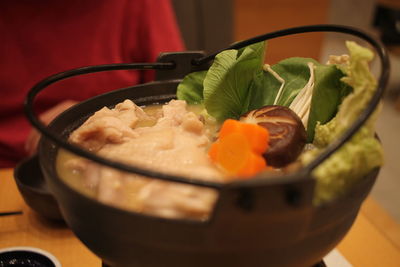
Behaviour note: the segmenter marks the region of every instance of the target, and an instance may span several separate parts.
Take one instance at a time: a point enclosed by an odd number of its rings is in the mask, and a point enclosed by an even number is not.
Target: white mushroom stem
[[[285,85],[285,81],[281,76],[280,78],[279,74],[274,71],[269,64],[264,64],[263,69],[268,72],[272,74],[281,84],[280,88],[278,92],[274,101],[273,105],[276,105],[283,91],[284,85]]]
[[[292,102],[289,107],[291,109],[300,117],[302,121],[305,128],[307,129],[308,120],[310,111],[312,97],[314,86],[315,77],[314,74],[314,64],[311,62],[309,62],[308,65],[310,72],[310,76],[309,80],[305,86],[301,90]]]

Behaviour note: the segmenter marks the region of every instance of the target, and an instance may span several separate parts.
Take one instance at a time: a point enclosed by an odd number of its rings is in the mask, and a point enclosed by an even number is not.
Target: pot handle
[[[205,57],[205,53],[202,51],[183,51],[181,52],[171,52],[161,53],[157,59],[157,62],[171,64],[169,63],[173,63],[175,67],[172,69],[156,69],[155,78],[156,81],[176,80],[176,79],[180,80],[188,74],[192,72],[207,70],[210,65],[208,61],[200,65],[193,64],[193,61],[200,58]]]

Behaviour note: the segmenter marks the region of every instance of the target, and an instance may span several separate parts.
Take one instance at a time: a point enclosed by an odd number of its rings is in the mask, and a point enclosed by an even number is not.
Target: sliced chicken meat
[[[93,115],[79,128],[71,134],[70,141],[105,157],[148,169],[189,178],[223,182],[224,176],[210,161],[207,154],[207,149],[211,141],[205,131],[204,124],[195,113],[188,111],[185,101],[173,100],[162,107],[162,115],[152,127],[135,127],[139,121],[148,119],[144,111],[130,100],[126,100],[112,109],[104,108]],[[97,185],[96,195],[99,200],[116,206],[163,217],[182,218],[205,218],[209,215],[217,196],[216,192],[212,189],[171,182],[167,182],[147,177],[119,172],[110,168],[93,164],[83,159],[73,159],[66,163],[71,170],[81,172],[84,185]],[[81,166],[86,164],[91,165],[87,169]],[[95,165],[97,170],[92,169]]]

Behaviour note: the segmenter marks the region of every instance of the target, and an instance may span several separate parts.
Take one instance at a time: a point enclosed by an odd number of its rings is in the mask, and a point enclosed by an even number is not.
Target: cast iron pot
[[[109,266],[161,266],[165,267],[188,266],[247,266],[293,266],[308,267],[320,261],[346,234],[355,220],[361,204],[370,191],[378,174],[378,169],[373,170],[343,196],[321,206],[312,205],[315,183],[311,172],[350,138],[369,117],[377,105],[383,93],[388,78],[389,66],[387,55],[380,43],[361,31],[348,27],[329,25],[315,25],[288,29],[259,36],[229,47],[238,48],[263,40],[298,33],[323,31],[348,33],[364,39],[374,47],[382,65],[378,88],[368,106],[354,124],[342,137],[332,144],[316,159],[298,172],[277,177],[263,177],[225,184],[193,180],[108,160],[92,154],[67,142],[67,136],[92,114],[104,106],[111,107],[128,98],[140,105],[167,101],[174,98],[179,81],[186,73],[208,68],[209,62],[216,55],[206,56],[197,52],[187,52],[161,55],[157,63],[104,65],[81,68],[54,75],[37,84],[29,93],[25,106],[28,118],[43,135],[39,149],[40,164],[48,185],[59,204],[64,219],[79,239]],[[219,197],[210,218],[204,221],[158,218],[109,206],[76,191],[59,178],[55,164],[57,154],[60,147],[103,165],[153,178],[212,188],[218,191]],[[71,108],[54,120],[48,128],[42,125],[33,111],[34,96],[49,85],[63,79],[82,74],[121,69],[156,69],[156,81],[115,91],[94,97]]]

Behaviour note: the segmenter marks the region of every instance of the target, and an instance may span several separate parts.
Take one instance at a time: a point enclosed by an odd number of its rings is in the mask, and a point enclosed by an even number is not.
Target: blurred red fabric
[[[154,62],[160,52],[181,51],[184,47],[175,19],[171,4],[168,0],[120,0],[116,1],[98,0],[70,0],[66,1],[42,0],[1,0],[0,6],[0,167],[12,167],[25,156],[24,142],[31,128],[23,113],[23,101],[28,91],[35,83],[48,76],[69,69],[90,65],[129,62]],[[117,71],[83,76],[63,81],[51,87],[40,95],[37,102],[38,112],[42,112],[65,99],[82,100],[97,94],[151,80],[153,73],[142,73],[131,71]]]

